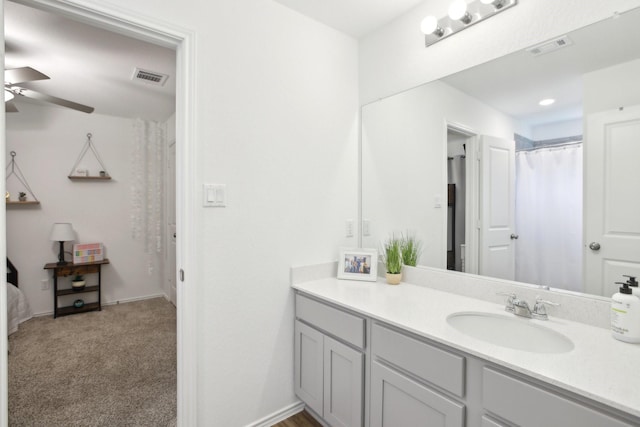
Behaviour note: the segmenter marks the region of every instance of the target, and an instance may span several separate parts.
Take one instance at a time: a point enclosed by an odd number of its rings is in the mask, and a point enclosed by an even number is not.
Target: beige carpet
[[[9,426],[175,426],[176,412],[176,312],[174,306],[162,298],[148,300],[103,307],[102,312],[91,312],[54,319],[50,316],[33,319],[22,324],[19,330],[9,338]]]

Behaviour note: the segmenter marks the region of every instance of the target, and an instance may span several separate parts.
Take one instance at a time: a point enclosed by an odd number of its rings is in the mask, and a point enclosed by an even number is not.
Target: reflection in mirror
[[[410,232],[423,242],[424,249],[419,264],[610,297],[624,274],[640,276],[640,174],[634,173],[640,160],[640,30],[640,8],[600,22],[542,44],[366,105],[362,111],[362,204],[362,247],[376,247],[389,235]],[[555,103],[543,107],[537,103],[544,98],[555,98]]]

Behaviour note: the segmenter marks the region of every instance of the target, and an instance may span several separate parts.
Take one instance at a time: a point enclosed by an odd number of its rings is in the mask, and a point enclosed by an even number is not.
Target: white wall
[[[640,104],[640,87],[637,83],[640,72],[640,59],[621,64],[588,73],[583,76],[584,91],[584,116],[586,117],[592,113],[636,105]]]
[[[360,40],[360,97],[363,104],[448,75],[552,38],[608,17],[615,11],[621,12],[640,6],[640,0],[614,0],[610,1],[592,0],[549,0],[519,1],[516,6],[482,23],[473,26],[428,48],[424,47],[424,36],[420,30],[420,23],[424,16],[431,14],[441,17],[446,15],[450,0],[430,0],[390,24]]]
[[[42,106],[31,103],[20,103],[20,113],[7,114],[7,158],[11,150],[17,152],[16,161],[33,192],[40,202],[39,206],[12,206],[7,209],[7,254],[19,270],[20,286],[25,293],[35,314],[53,313],[53,293],[51,273],[43,269],[45,263],[57,261],[59,243],[48,240],[53,222],[71,222],[76,233],[78,243],[103,242],[111,264],[102,268],[102,299],[106,303],[163,294],[162,287],[163,274],[156,254],[144,255],[144,242],[131,240],[130,214],[131,159],[133,136],[132,120],[94,114],[87,114],[57,107]],[[86,141],[86,133],[93,133],[93,143],[113,179],[109,181],[71,181],[67,177]],[[91,175],[96,175],[100,167],[90,151],[80,164],[90,169]],[[17,179],[9,178],[7,187],[15,201],[18,191],[23,191]],[[41,282],[47,278],[50,285],[49,290],[41,291]],[[72,251],[72,243],[65,243],[65,251]],[[97,278],[92,275],[86,277],[88,281]],[[88,301],[91,294],[81,295]],[[67,254],[66,259],[71,261],[71,255]]]
[[[549,123],[542,125],[533,126],[530,135],[525,135],[530,139],[536,141],[541,141],[545,140],[570,137],[583,134],[583,121],[581,117],[580,119],[561,121],[559,122]]]
[[[441,82],[433,82],[365,106],[362,111],[363,218],[370,221],[371,236],[363,236],[363,246],[381,248],[381,242],[393,233],[414,233],[423,243],[423,252],[419,264],[435,267],[446,268],[447,158],[447,122],[465,126],[478,134],[488,135],[512,140],[515,124],[511,118],[452,87]],[[440,197],[441,207],[435,207],[435,198]]]

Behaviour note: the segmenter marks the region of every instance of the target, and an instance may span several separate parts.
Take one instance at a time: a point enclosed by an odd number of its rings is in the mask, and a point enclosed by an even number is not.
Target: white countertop
[[[463,334],[449,325],[446,320],[447,316],[456,312],[470,311],[505,314],[505,306],[406,283],[395,286],[386,284],[383,279],[373,282],[342,280],[329,278],[295,284],[291,287],[300,291],[374,319],[379,320],[502,366],[538,379],[634,415],[640,418],[640,345],[624,343],[613,338],[609,330],[550,316],[548,321],[532,319],[528,321],[550,328],[565,335],[573,341],[575,348],[569,352],[552,354],[520,351],[487,343]]]

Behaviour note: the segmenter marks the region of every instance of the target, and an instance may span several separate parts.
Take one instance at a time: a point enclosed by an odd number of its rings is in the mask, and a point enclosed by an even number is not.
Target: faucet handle
[[[515,310],[514,303],[517,299],[517,297],[515,293],[509,292],[498,292],[495,294],[499,295],[503,295],[508,297],[506,302],[505,311],[513,313]]]
[[[539,320],[548,320],[548,317],[546,309],[546,305],[556,306],[560,306],[560,304],[551,301],[545,300],[538,296],[536,298],[536,302],[533,309],[532,317]]]

